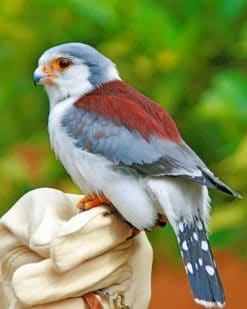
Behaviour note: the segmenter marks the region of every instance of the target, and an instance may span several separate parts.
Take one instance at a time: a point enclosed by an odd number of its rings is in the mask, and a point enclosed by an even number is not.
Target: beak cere
[[[51,85],[53,83],[53,79],[56,77],[57,77],[51,69],[50,67],[46,66],[42,65],[44,66],[39,66],[34,72],[33,76],[33,80],[36,85],[39,84]]]

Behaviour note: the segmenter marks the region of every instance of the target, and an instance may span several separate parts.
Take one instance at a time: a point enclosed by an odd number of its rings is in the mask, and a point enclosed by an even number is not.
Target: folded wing
[[[182,139],[174,122],[166,112],[153,102],[149,100],[149,104],[143,104],[142,100],[137,101],[138,95],[134,99],[122,97],[124,95],[109,95],[98,93],[93,93],[83,97],[75,103],[73,107],[67,111],[62,120],[62,125],[73,139],[77,147],[105,157],[118,168],[140,173],[146,176],[158,177],[165,176],[183,177],[207,186],[221,190],[237,197],[241,197],[238,193],[234,191],[218,179],[213,174],[201,160]],[[152,105],[154,111],[150,112]]]

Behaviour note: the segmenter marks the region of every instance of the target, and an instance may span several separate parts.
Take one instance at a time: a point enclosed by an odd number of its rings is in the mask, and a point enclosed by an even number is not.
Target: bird
[[[188,280],[194,299],[197,303],[209,308],[214,307],[222,308],[225,303],[225,295],[208,239],[208,224],[210,217],[210,199],[207,188],[217,189],[240,199],[240,194],[232,189],[215,176],[193,150],[185,143],[174,121],[165,109],[155,102],[133,88],[121,79],[116,66],[112,61],[90,45],[78,42],[59,44],[46,50],[39,59],[38,65],[33,74],[34,84],[43,84],[49,99],[48,128],[51,146],[75,184],[86,194],[82,201],[86,210],[104,203],[111,204],[124,219],[137,230],[152,230],[159,220],[165,217],[175,232]]]

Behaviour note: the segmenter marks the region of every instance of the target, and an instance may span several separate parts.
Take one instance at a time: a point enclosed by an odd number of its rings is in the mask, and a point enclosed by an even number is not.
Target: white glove
[[[0,257],[1,265],[0,308],[62,308],[68,308],[77,309],[88,308],[83,295],[100,289],[112,293],[122,293],[125,303],[132,309],[143,309],[148,307],[150,296],[152,257],[152,250],[146,236],[143,232],[132,239],[127,239],[131,234],[131,228],[106,206],[97,207],[79,214],[76,204],[83,196],[66,194],[57,190],[44,188],[31,191],[22,197],[0,220]],[[97,296],[104,308],[114,308],[113,302],[106,297]]]

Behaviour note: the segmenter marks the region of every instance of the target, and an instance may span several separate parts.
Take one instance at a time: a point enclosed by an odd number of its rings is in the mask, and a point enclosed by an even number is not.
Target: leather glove
[[[83,196],[67,194],[54,189],[42,188],[30,192],[25,195],[0,219],[0,259],[1,265],[0,288],[0,308],[11,308],[15,309],[28,308],[68,308],[77,309],[88,308],[84,295],[96,291],[97,297],[103,308],[117,308],[116,304],[111,298],[101,295],[101,291],[108,295],[119,293],[123,296],[124,301],[130,308],[139,309],[147,308],[149,303],[151,290],[152,249],[146,237],[145,233],[141,232],[138,236],[128,240],[132,229],[106,206],[101,206],[81,213],[75,206]]]

